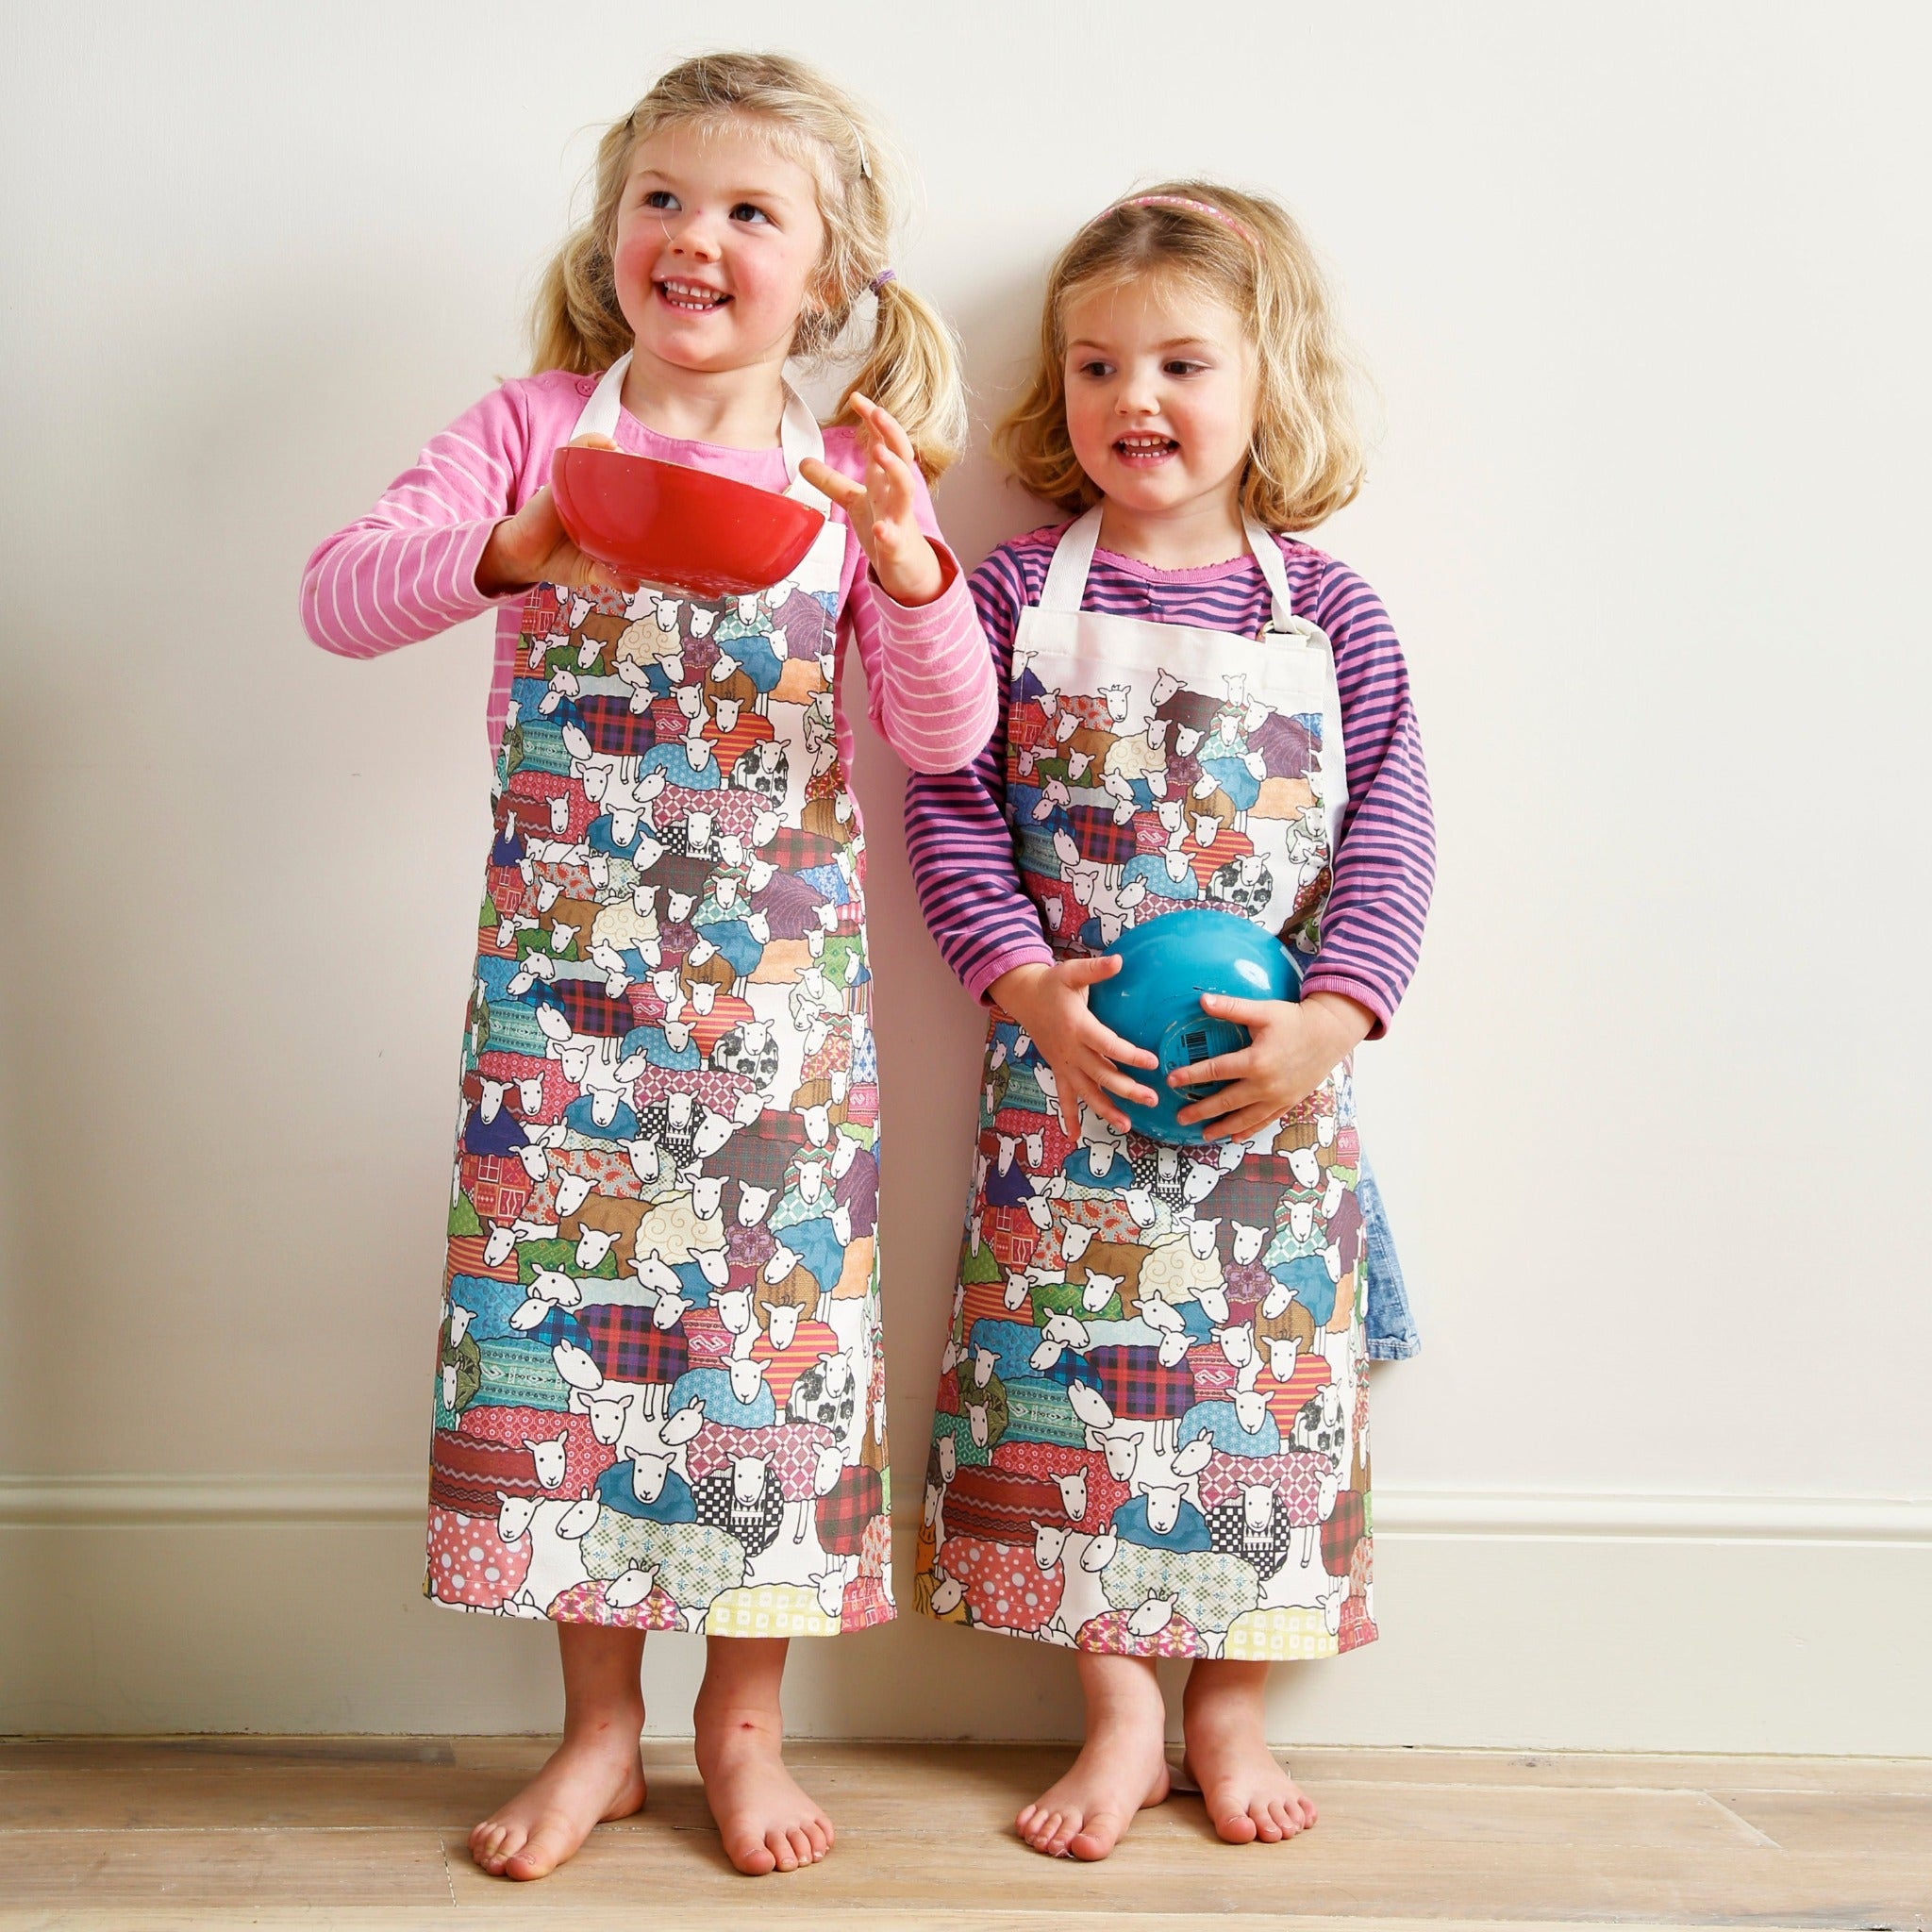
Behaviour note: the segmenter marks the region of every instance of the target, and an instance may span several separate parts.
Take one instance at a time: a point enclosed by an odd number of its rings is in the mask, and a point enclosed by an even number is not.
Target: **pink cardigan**
[[[475,589],[475,572],[493,524],[521,507],[547,481],[553,451],[570,440],[595,380],[553,371],[509,381],[479,401],[430,442],[370,511],[318,545],[304,571],[300,611],[308,636],[325,649],[356,658],[380,656],[497,607],[496,655],[487,719],[492,751],[506,715],[523,594],[492,600]],[[923,484],[918,518],[939,549],[946,582],[938,599],[917,609],[900,606],[878,586],[848,525],[838,616],[839,646],[855,638],[865,674],[871,720],[912,771],[941,774],[968,766],[991,735],[997,708],[991,652],[958,561],[944,545]],[[781,451],[739,449],[666,438],[621,412],[614,439],[623,449],[696,466],[777,491],[787,482]],[[856,478],[863,475],[864,456],[851,428],[831,428],[824,435],[826,464]],[[853,736],[841,704],[837,722],[839,748],[850,772]]]

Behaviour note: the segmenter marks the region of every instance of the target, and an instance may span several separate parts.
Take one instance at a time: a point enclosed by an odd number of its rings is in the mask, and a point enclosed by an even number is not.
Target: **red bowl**
[[[559,517],[570,539],[585,554],[655,584],[707,598],[750,593],[780,582],[803,560],[825,520],[823,513],[791,497],[684,465],[597,447],[562,447],[554,454],[551,479]]]

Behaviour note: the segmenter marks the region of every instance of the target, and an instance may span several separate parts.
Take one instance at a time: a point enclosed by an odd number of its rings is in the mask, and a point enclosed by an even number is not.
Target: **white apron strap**
[[[1079,612],[1102,525],[1102,507],[1096,506],[1068,526],[1056,545],[1038,608],[1044,611]],[[1273,627],[1280,631],[1290,630],[1293,615],[1292,601],[1279,545],[1254,519],[1244,518],[1245,536],[1271,592],[1274,606]]]
[[[824,460],[824,437],[815,416],[796,391],[787,382],[779,440],[789,480],[787,494],[825,514],[830,508],[827,498],[801,476],[800,466],[805,458]],[[604,374],[577,420],[572,439],[593,434],[614,441],[620,413],[623,384],[632,355],[626,351]]]
[[[1056,545],[1038,608],[1043,610],[1078,614],[1101,527],[1103,508],[1096,506],[1070,525]]]
[[[1244,516],[1243,522],[1248,541],[1272,594],[1274,604],[1273,627],[1278,631],[1290,630],[1293,615],[1292,601],[1279,544],[1255,519]]]

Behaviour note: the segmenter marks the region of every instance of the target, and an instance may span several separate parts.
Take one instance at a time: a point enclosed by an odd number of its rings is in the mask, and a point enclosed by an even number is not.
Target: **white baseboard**
[[[1697,1540],[1932,1545],[1932,1500],[1817,1496],[1377,1489],[1374,1505],[1376,1537]],[[185,1524],[420,1522],[425,1506],[423,1477],[389,1475],[220,1475],[0,1476],[0,1527]]]
[[[1348,1657],[1274,1674],[1270,1731],[1282,1741],[1699,1751],[1924,1753],[1932,1735],[1932,1674],[1923,1670],[1924,1606],[1932,1600],[1932,1502],[1874,1498],[1390,1491],[1376,1494],[1376,1601],[1383,1641]],[[556,1723],[555,1648],[544,1629],[441,1611],[416,1595],[424,1489],[420,1476],[0,1477],[0,1731],[545,1731]],[[1077,1693],[1064,1656],[1043,1647],[906,1618],[862,1639],[798,1644],[788,1675],[788,1718],[798,1735],[1066,1738],[1077,1733]],[[704,1647],[675,1638],[653,1642],[645,1670],[655,1731],[685,1733]]]

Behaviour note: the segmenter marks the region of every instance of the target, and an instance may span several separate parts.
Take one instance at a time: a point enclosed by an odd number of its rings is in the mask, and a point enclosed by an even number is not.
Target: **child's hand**
[[[1232,1021],[1247,1028],[1252,1037],[1246,1048],[1193,1063],[1170,1074],[1169,1085],[1179,1089],[1219,1080],[1228,1083],[1221,1091],[1183,1108],[1177,1117],[1182,1124],[1213,1123],[1206,1131],[1208,1141],[1248,1137],[1273,1122],[1313,1091],[1366,1036],[1374,1022],[1366,1008],[1341,995],[1317,992],[1299,1002],[1248,1000],[1215,994],[1203,995],[1201,1006],[1211,1017]]]
[[[1118,1094],[1151,1107],[1158,1095],[1119,1070],[1122,1064],[1156,1069],[1158,1058],[1120,1038],[1091,1015],[1086,988],[1119,972],[1122,962],[1117,957],[1074,958],[1049,965],[1039,961],[1013,968],[991,983],[988,993],[1021,1024],[1045,1058],[1056,1080],[1059,1115],[1070,1136],[1079,1135],[1078,1108],[1084,1104],[1119,1129],[1131,1124],[1108,1094]]]
[[[542,581],[591,590],[613,589],[629,595],[642,581],[609,564],[589,558],[569,540],[557,510],[551,488],[546,484],[516,513],[499,522],[491,532],[475,573],[476,589],[487,596],[502,596]],[[575,439],[571,447],[618,448],[608,438],[589,435]]]
[[[862,485],[811,458],[800,464],[804,478],[843,508],[883,590],[898,603],[908,608],[928,604],[940,594],[944,579],[938,554],[917,522],[916,455],[904,430],[887,411],[857,392],[849,400],[869,433],[867,468]]]

